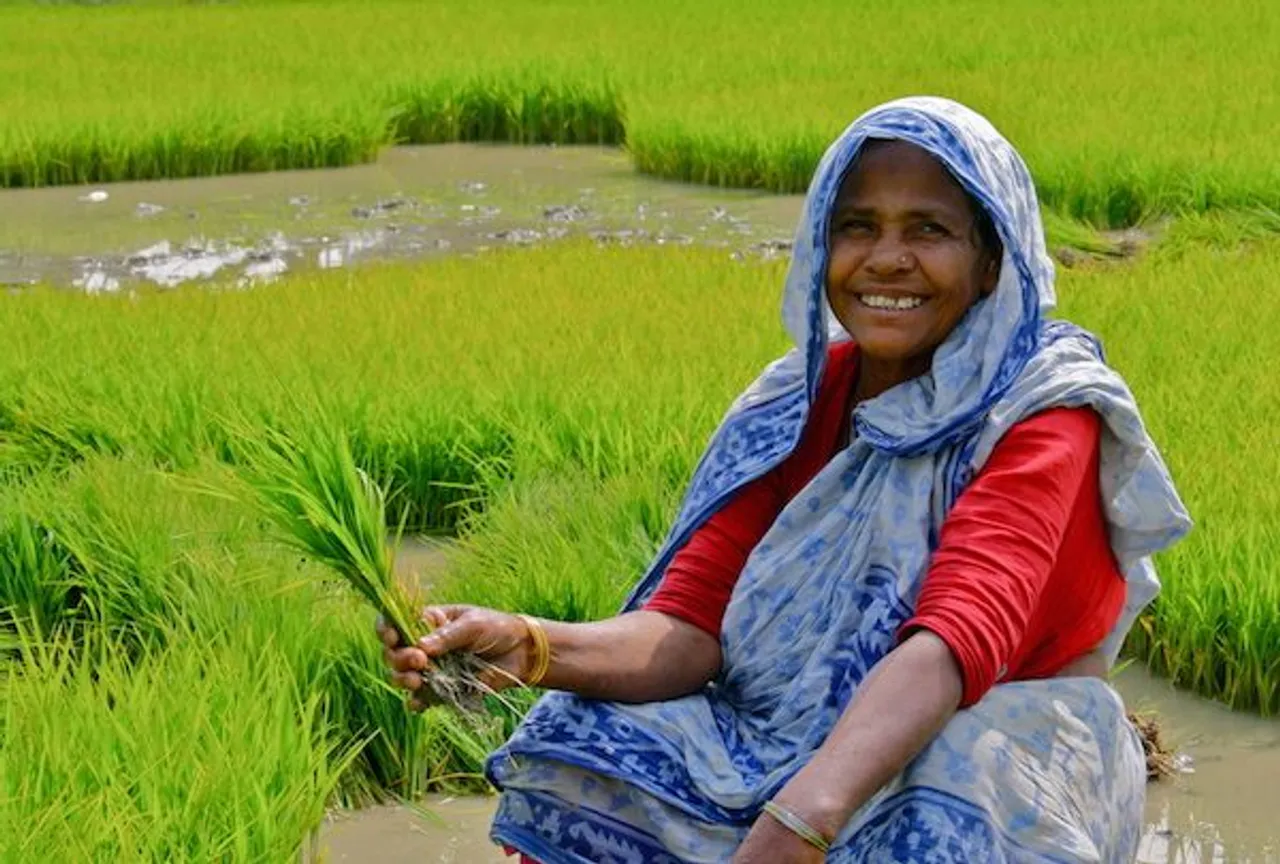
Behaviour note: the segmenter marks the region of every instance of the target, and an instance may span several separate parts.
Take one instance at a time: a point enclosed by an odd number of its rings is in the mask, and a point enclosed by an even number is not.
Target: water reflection
[[[467,145],[388,149],[377,164],[340,169],[118,184],[88,191],[66,188],[0,190],[0,285],[20,287],[38,280],[102,294],[142,283],[164,288],[213,280],[257,284],[297,270],[342,268],[377,259],[413,258],[503,246],[529,246],[586,235],[603,243],[706,244],[749,254],[762,243],[785,243],[799,210],[800,199],[692,186],[655,180],[634,173],[620,152],[604,148],[527,148]]]

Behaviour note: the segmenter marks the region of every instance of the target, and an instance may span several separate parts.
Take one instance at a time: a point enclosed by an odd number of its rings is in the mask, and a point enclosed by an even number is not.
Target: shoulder
[[[1101,420],[1097,412],[1089,407],[1054,407],[1035,413],[1014,424],[1005,435],[1006,440],[1011,436],[1037,436],[1091,443],[1099,436]]]
[[[1102,420],[1090,407],[1055,407],[1035,413],[1012,425],[996,445],[986,465],[978,476],[1006,473],[1037,475],[1043,479],[1082,474],[1096,459]]]

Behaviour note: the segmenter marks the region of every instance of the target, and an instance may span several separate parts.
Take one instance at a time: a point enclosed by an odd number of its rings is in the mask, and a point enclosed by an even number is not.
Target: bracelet
[[[525,623],[533,643],[534,656],[531,670],[522,683],[528,687],[533,687],[538,685],[546,675],[550,667],[551,655],[548,637],[541,623],[531,616],[521,614],[517,616]]]
[[[772,801],[766,801],[763,806],[763,811],[772,817],[783,826],[825,854],[830,848],[830,843],[818,830],[814,828],[798,815]]]

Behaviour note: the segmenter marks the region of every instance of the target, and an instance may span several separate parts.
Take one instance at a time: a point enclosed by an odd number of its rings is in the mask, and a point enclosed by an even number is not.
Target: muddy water
[[[1165,739],[1189,759],[1191,773],[1149,786],[1146,834],[1138,860],[1145,863],[1206,864],[1221,862],[1253,862],[1257,864],[1280,863],[1280,739],[1280,722],[1232,712],[1220,705],[1179,692],[1141,670],[1130,667],[1119,675],[1118,686],[1131,710],[1154,709],[1160,716]]]
[[[1136,666],[1121,671],[1116,682],[1130,710],[1158,712],[1166,742],[1178,750],[1184,774],[1148,786],[1147,824],[1137,861],[1141,864],[1280,864],[1280,722],[1232,712],[1223,707],[1176,690]],[[422,802],[430,818],[403,807],[386,807],[333,815],[319,834],[311,860],[342,861],[378,860],[382,864],[452,862],[497,862],[509,860],[487,842],[487,830],[494,806],[494,798],[434,798]],[[396,565],[404,576],[427,581],[446,564],[446,541],[405,538]]]
[[[245,284],[270,281],[288,272],[346,267],[371,259],[412,258],[512,245],[533,245],[584,233],[606,242],[706,243],[743,251],[756,247],[767,252],[788,242],[802,199],[670,183],[637,175],[621,151],[607,148],[445,145],[387,149],[375,164],[347,168],[79,187],[0,190],[0,285],[19,286],[42,281],[98,294],[144,284],[169,287],[216,278]]]
[[[488,840],[488,830],[495,806],[495,798],[476,797],[458,798],[431,796],[421,801],[421,808],[429,812],[429,817],[402,806],[377,807],[355,812],[334,813],[327,821],[315,843],[315,849],[303,859],[318,864],[337,864],[363,862],[382,864],[493,864],[515,862]]]

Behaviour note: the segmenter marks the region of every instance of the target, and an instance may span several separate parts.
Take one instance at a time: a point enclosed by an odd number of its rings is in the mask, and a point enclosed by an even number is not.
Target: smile
[[[894,311],[905,311],[917,308],[925,302],[924,298],[912,296],[906,296],[892,297],[884,295],[866,294],[861,294],[856,296],[860,303],[871,308]]]

